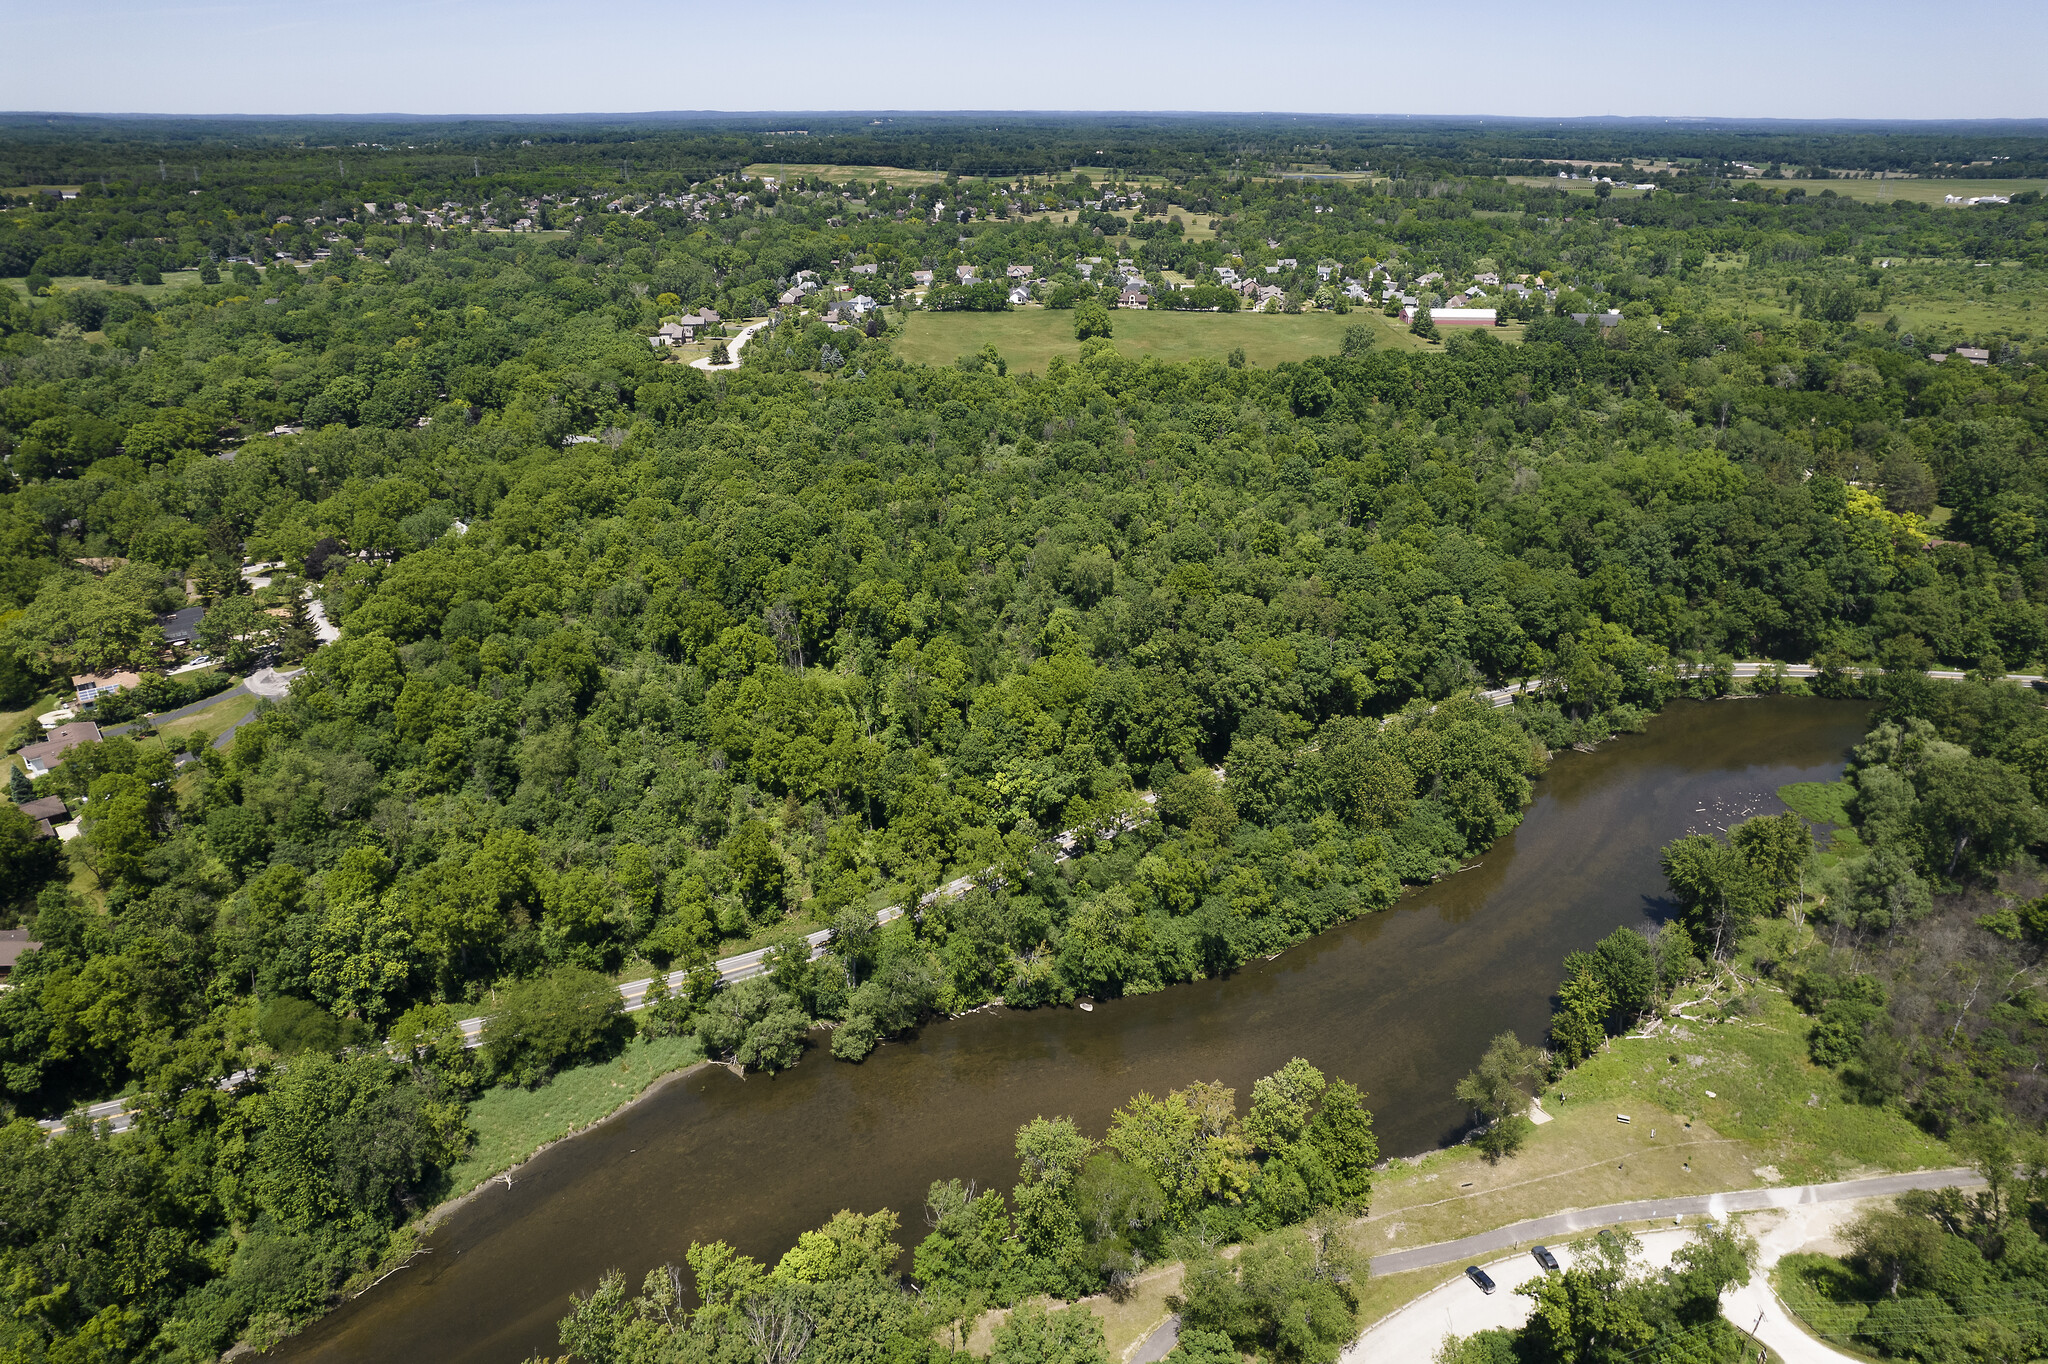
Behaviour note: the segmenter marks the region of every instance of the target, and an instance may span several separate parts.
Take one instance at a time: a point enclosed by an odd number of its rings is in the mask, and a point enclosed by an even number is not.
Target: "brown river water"
[[[1836,778],[1869,710],[1858,703],[1773,698],[1671,705],[1640,734],[1554,759],[1521,826],[1471,869],[1411,893],[1390,910],[1336,929],[1233,976],[1079,1010],[989,1011],[934,1024],[854,1067],[816,1047],[796,1069],[772,1078],[700,1068],[604,1124],[552,1149],[455,1212],[427,1241],[431,1252],[277,1349],[277,1357],[336,1364],[414,1360],[458,1364],[508,1364],[559,1351],[555,1329],[572,1292],[588,1291],[606,1269],[623,1268],[631,1283],[697,1241],[720,1239],[769,1261],[840,1208],[898,1210],[907,1244],[923,1233],[921,1202],[931,1180],[958,1176],[1005,1188],[1016,1179],[1013,1131],[1036,1115],[1068,1115],[1099,1136],[1111,1110],[1135,1092],[1221,1079],[1246,1099],[1251,1081],[1297,1055],[1366,1089],[1384,1153],[1412,1154],[1457,1137],[1464,1117],[1451,1088],[1501,1029],[1540,1039],[1564,954],[1666,913],[1657,852],[1672,839],[1758,813],[1780,813],[1778,785]]]

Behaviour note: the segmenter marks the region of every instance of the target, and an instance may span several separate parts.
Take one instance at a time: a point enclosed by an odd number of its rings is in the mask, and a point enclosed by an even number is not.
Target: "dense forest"
[[[0,807],[0,923],[34,935],[0,1000],[1,1339],[16,1358],[197,1359],[278,1339],[390,1263],[470,1142],[468,1103],[655,1035],[758,1069],[858,1061],[886,1039],[983,1002],[1044,1008],[1212,977],[1388,903],[1512,830],[1551,750],[1633,727],[1672,696],[1726,693],[1732,658],[1818,661],[1845,688],[1865,669],[2037,669],[2048,662],[2048,393],[2033,332],[1964,315],[1917,338],[1885,317],[1895,290],[1949,277],[2020,318],[2048,262],[2048,208],[2031,201],[1961,211],[1855,201],[1809,185],[1687,179],[1601,200],[1464,173],[1335,185],[1270,178],[1195,145],[1174,183],[1070,175],[1064,141],[1045,141],[1046,174],[897,183],[846,172],[744,178],[728,133],[679,134],[672,170],[569,125],[531,169],[476,152],[390,169],[367,152],[227,147],[204,131],[151,147],[168,164],[119,170],[136,141],[25,139],[9,152],[113,168],[69,199],[22,191],[0,221],[0,694],[19,750],[78,674],[140,670],[139,700],[98,702],[103,723],[170,708],[265,664],[305,670],[238,728],[108,734],[13,793],[69,801],[84,833],[61,843]],[[1477,328],[1413,350],[1373,340],[1272,367],[1225,355],[1172,363],[1118,349],[1116,288],[1078,266],[1122,252],[1146,281],[1255,270],[1298,313],[1350,308],[1324,286],[1350,278],[1430,297],[1479,275],[1525,282],[1514,339]],[[961,1300],[1109,1286],[1146,1229],[1276,1236],[1273,1268],[1343,1296],[1304,1222],[1363,1195],[1297,1132],[1172,1212],[1042,1253],[982,1248]],[[982,353],[930,368],[894,353],[921,313],[918,273],[1028,266],[1048,302],[1110,327],[1037,372]],[[2043,833],[2026,802],[2007,830],[1942,851],[1932,810],[1876,817],[1872,903],[1992,877]],[[756,1289],[885,1279],[891,1225],[821,1231],[849,1257],[837,1278],[753,1267],[696,1266],[698,1314],[663,1350],[732,1349]],[[1322,1359],[1336,1328],[1287,1344],[1238,1291],[1214,1277],[1216,1349]],[[705,370],[647,342],[666,319],[764,321],[737,364]],[[1970,746],[2038,798],[2048,752],[2032,697],[2009,687],[2007,737]],[[1879,1098],[1939,1115],[1982,1102],[1934,1056]],[[215,670],[169,678],[162,616],[191,602]],[[1016,1207],[934,1204],[995,1246],[1031,1244]],[[35,1125],[118,1094],[139,1112],[133,1133]],[[720,990],[710,959],[745,946],[774,947],[768,975]],[[613,982],[657,967],[690,974],[628,1017]],[[982,887],[878,927],[874,914],[966,872]],[[652,1321],[682,1289],[668,1278],[635,1306],[611,1283],[607,1321]],[[1177,1197],[1157,1171],[1099,1178],[1119,1198]],[[854,325],[825,313],[859,288],[879,303]],[[1473,693],[1516,679],[1537,684],[1508,708]],[[484,1046],[465,1050],[455,1020],[486,1014]],[[927,135],[972,163],[972,129]],[[1733,305],[1729,281],[1776,301],[1767,312]],[[1976,341],[1988,363],[1928,356]]]

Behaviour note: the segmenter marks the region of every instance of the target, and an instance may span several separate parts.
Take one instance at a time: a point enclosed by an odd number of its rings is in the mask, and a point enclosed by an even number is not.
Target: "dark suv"
[[[1465,1275],[1486,1294],[1494,1294],[1496,1287],[1495,1282],[1482,1269],[1475,1265],[1468,1265],[1464,1271]]]
[[[1554,1254],[1545,1246],[1539,1244],[1532,1248],[1532,1255],[1544,1270],[1550,1272],[1558,1272],[1560,1265]]]

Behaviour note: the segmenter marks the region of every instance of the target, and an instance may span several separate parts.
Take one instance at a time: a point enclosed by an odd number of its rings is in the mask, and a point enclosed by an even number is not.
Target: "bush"
[[[847,1020],[834,1031],[831,1042],[831,1052],[838,1059],[858,1063],[871,1053],[879,1043],[879,1034],[873,1018],[864,1014],[857,1014]]]
[[[369,1030],[358,1021],[340,1019],[310,1001],[289,996],[278,996],[264,1002],[258,1011],[257,1026],[263,1041],[280,1055],[288,1057],[305,1053],[335,1053],[346,1047],[359,1044],[370,1038]]]
[[[610,1054],[630,1035],[632,1027],[624,1012],[624,1002],[615,986],[600,973],[567,965],[540,977],[514,984],[501,992],[499,1010],[486,1023],[482,1053],[486,1073],[493,1081],[533,1088],[544,1082],[565,1065]]]
[[[750,1027],[734,1057],[743,1067],[771,1072],[792,1067],[801,1057],[810,1024],[809,1018],[799,1009],[789,1004],[776,1009]]]

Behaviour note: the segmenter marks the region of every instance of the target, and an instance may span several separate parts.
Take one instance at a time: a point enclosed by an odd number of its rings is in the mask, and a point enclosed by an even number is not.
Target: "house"
[[[1988,366],[1990,359],[1989,349],[1972,347],[1957,347],[1952,353],[1955,357],[1965,359],[1974,365],[1983,366]]]
[[[1020,306],[1031,302],[1031,292],[1027,285],[1017,284],[1010,289],[1008,297],[1010,304],[1014,306]]]
[[[60,726],[50,731],[47,740],[23,747],[19,752],[30,777],[46,775],[60,765],[65,754],[82,743],[100,741],[99,727],[91,721],[78,721]]]
[[[1617,311],[1610,311],[1599,315],[1580,313],[1571,314],[1572,319],[1581,325],[1586,325],[1589,321],[1596,322],[1603,330],[1618,326],[1622,320],[1622,315]]]
[[[196,642],[196,631],[205,614],[205,607],[194,604],[172,613],[158,617],[158,625],[163,631],[168,642],[173,645],[190,645]]]
[[[68,822],[71,817],[68,807],[61,797],[52,796],[19,803],[16,807],[37,823],[36,838],[55,837],[60,836],[52,826]]]
[[[934,278],[934,272],[930,270],[916,270],[912,272],[913,283],[919,286],[930,286]]]
[[[961,265],[956,267],[955,273],[960,284],[968,284],[975,281],[977,273],[977,267],[970,265]]]
[[[1119,295],[1117,307],[1124,308],[1142,309],[1148,307],[1148,300],[1145,294],[1133,288],[1126,287]]]
[[[9,977],[22,956],[39,948],[42,944],[32,939],[27,929],[0,930],[0,980]]]
[[[1006,276],[1013,280],[1028,280],[1032,278],[1034,273],[1033,267],[1028,264],[1013,264],[1006,267]]]
[[[1432,319],[1438,326],[1493,325],[1497,322],[1497,311],[1493,309],[1479,309],[1446,307],[1430,311]],[[1411,306],[1403,309],[1400,315],[1402,321],[1413,322],[1417,310]]]
[[[1091,279],[1094,266],[1091,262],[1082,262],[1077,264],[1075,268],[1083,279]]]
[[[92,702],[102,695],[133,688],[139,684],[141,679],[137,673],[123,671],[103,675],[89,674],[75,676],[71,679],[75,690],[77,701],[81,704]]]
[[[875,263],[866,263],[852,266],[849,270],[849,274],[874,276],[878,274],[879,265]]]

